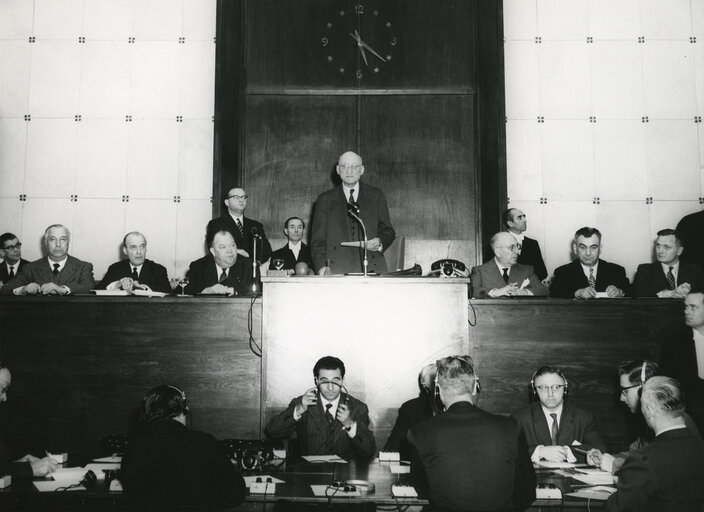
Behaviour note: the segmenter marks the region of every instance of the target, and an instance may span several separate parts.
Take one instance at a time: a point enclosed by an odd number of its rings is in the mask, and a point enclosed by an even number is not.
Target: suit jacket
[[[668,289],[668,285],[665,273],[660,262],[639,265],[634,280],[634,296],[639,297],[656,297],[658,292]],[[702,267],[682,261],[680,261],[676,284],[679,285],[686,282],[692,286],[692,289],[702,289],[704,286],[704,271]]]
[[[398,416],[393,428],[385,445],[382,451],[390,451],[399,452],[402,460],[411,460],[413,453],[413,448],[408,440],[408,433],[411,427],[423,421],[433,418],[433,412],[428,399],[422,395],[402,404],[398,412]]]
[[[17,439],[12,434],[16,429],[11,420],[12,416],[7,403],[0,403],[0,476],[9,475],[14,479],[31,479],[33,476],[33,471],[30,462],[13,462],[17,459],[26,454],[20,451]]]
[[[0,263],[0,283],[6,283],[9,279],[7,267],[4,261]],[[15,275],[17,275],[22,267],[30,262],[26,261],[28,260],[20,259],[15,269]]]
[[[521,251],[518,257],[518,263],[525,265],[529,265],[533,267],[535,273],[539,280],[544,280],[548,274],[538,242],[535,240],[524,236]]]
[[[577,441],[589,447],[606,451],[606,447],[596,430],[593,412],[576,407],[566,399],[563,403],[563,408],[559,423],[558,438],[557,444],[561,446],[568,446]],[[540,403],[536,401],[527,407],[520,410],[513,415],[518,422],[525,436],[528,446],[528,450],[532,454],[538,445],[551,446],[552,442],[549,427]]]
[[[201,293],[206,288],[218,283],[219,279],[218,271],[214,260],[213,255],[209,254],[199,259],[191,262],[187,275],[189,282],[185,289],[185,293],[193,295]],[[234,288],[236,295],[250,295],[252,283],[252,260],[248,258],[238,255],[234,265],[229,269],[227,278],[222,285]]]
[[[243,501],[247,493],[244,481],[239,471],[230,461],[222,445],[212,435],[189,429],[175,420],[166,419],[150,427],[140,436],[130,441],[124,454],[121,466],[121,478],[126,498],[132,507],[151,510],[220,509],[237,505]]]
[[[369,459],[375,455],[376,451],[375,439],[369,428],[369,416],[366,404],[342,392],[340,398],[341,404],[346,398],[352,420],[357,423],[356,437],[350,439],[347,432],[342,429],[342,425],[337,421],[331,426],[326,419],[320,398],[316,405],[308,408],[297,422],[294,418],[294,409],[301,401],[302,397],[298,397],[291,401],[288,408],[270,419],[267,423],[265,430],[267,437],[274,439],[287,439],[295,432],[297,436],[301,455],[325,455],[334,454],[346,459],[352,458]]]
[[[340,185],[319,195],[316,201],[312,225],[311,246],[313,261],[316,271],[325,266],[328,260],[333,273],[338,274],[363,271],[363,249],[344,247],[339,244],[344,241],[364,241],[363,233],[358,223],[347,214],[347,199]],[[366,227],[368,240],[379,237],[385,251],[395,239],[395,232],[390,220],[387,202],[383,192],[378,188],[359,182],[358,202],[360,216]],[[368,270],[379,273],[388,270],[382,253],[368,251]]]
[[[704,267],[704,238],[701,233],[704,233],[704,210],[683,217],[678,224],[676,229],[684,239],[684,250],[681,256],[681,260]]]
[[[660,360],[660,369],[663,375],[671,377],[679,381],[686,398],[686,409],[692,417],[700,432],[704,432],[704,380],[699,378],[695,346],[693,337],[692,328],[685,325],[682,325],[670,330],[662,348]]]
[[[88,293],[95,285],[92,264],[68,255],[66,263],[58,275],[54,276],[53,270],[50,266],[46,257],[34,261],[23,266],[17,275],[0,289],[0,294],[7,295],[12,295],[14,289],[32,283],[43,284],[52,282],[60,286],[68,286],[73,294]]]
[[[616,493],[609,497],[605,505],[605,510],[611,512],[623,511],[654,512],[698,512],[704,509],[704,441],[685,428],[663,432],[659,435],[647,446],[628,457],[622,467],[617,473],[619,479]]]
[[[165,267],[148,259],[145,259],[138,279],[139,283],[147,285],[154,291],[170,294],[172,291],[168,278],[167,272]],[[131,277],[132,271],[132,266],[129,260],[122,260],[110,265],[102,281],[96,287],[96,289],[106,289],[108,285],[125,277]]]
[[[301,248],[297,259],[287,244],[272,253],[270,261],[269,269],[275,269],[273,265],[273,260],[279,258],[284,260],[284,270],[294,269],[297,263],[302,262],[306,263],[311,268],[313,268],[312,255],[309,247],[301,242]]]
[[[243,216],[243,225],[244,239],[232,217],[227,211],[221,217],[213,219],[208,223],[206,230],[207,235],[222,230],[229,231],[232,235],[238,248],[244,250],[248,253],[250,258],[254,258],[254,244],[255,240],[252,233],[255,228],[262,238],[261,241],[257,240],[257,260],[262,263],[269,259],[272,251],[271,246],[266,236],[263,225],[259,222]]]
[[[486,263],[473,267],[471,275],[471,282],[473,290],[473,296],[477,298],[489,298],[488,294],[491,289],[504,287],[505,285],[502,274],[499,270],[493,258]],[[543,285],[533,271],[533,268],[529,265],[523,265],[517,263],[511,267],[509,274],[509,282],[516,282],[520,287],[524,280],[528,278],[529,284],[524,288],[531,291],[536,296],[547,296],[549,292],[548,288]]]
[[[515,421],[509,417],[494,415],[475,407],[468,402],[457,402],[446,411],[411,428],[408,441],[418,450],[412,464],[412,479],[421,496],[427,495],[434,509],[447,510],[506,510],[523,509],[535,499],[535,475],[525,442]]]
[[[551,297],[566,298],[574,298],[574,294],[577,290],[589,286],[588,280],[582,269],[579,259],[575,259],[570,263],[557,268],[554,273],[554,279],[550,288]],[[599,259],[595,290],[603,293],[610,284],[622,289],[626,297],[630,295],[630,283],[622,266]]]

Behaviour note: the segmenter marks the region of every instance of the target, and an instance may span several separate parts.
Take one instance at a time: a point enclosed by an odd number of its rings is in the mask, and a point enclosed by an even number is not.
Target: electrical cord
[[[477,324],[477,314],[475,309],[471,300],[468,300],[468,305],[474,319],[474,323],[472,323],[472,320],[468,318],[468,323],[471,327],[475,327]]]
[[[260,345],[256,341],[253,334],[253,308],[257,298],[262,296],[259,292],[251,296],[250,306],[248,312],[248,321],[249,347],[254,355],[261,358],[262,356],[262,350]]]

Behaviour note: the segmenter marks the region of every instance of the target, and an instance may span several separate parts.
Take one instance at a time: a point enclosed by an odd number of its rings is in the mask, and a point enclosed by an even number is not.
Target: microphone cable
[[[256,293],[251,296],[250,305],[248,311],[247,324],[249,339],[248,341],[251,352],[256,356],[262,358],[262,348],[256,341],[253,334],[253,308],[257,298],[261,297],[261,293]]]

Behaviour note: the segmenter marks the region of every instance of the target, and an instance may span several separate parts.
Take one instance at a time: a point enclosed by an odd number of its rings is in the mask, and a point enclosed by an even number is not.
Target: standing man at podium
[[[368,271],[379,273],[387,270],[383,253],[395,240],[395,232],[390,220],[388,206],[384,193],[376,187],[361,183],[360,179],[365,170],[360,156],[349,150],[340,156],[336,170],[342,181],[341,185],[323,193],[317,198],[312,225],[311,249],[315,268],[320,275],[362,272],[364,255],[362,248],[342,246],[342,242],[364,242],[364,235],[360,224],[352,215],[357,215],[363,221],[367,231]]]

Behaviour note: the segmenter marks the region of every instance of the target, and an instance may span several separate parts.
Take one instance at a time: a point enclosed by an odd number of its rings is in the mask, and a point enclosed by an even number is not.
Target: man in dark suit
[[[534,500],[536,479],[525,442],[516,423],[512,418],[488,413],[472,405],[478,389],[473,364],[468,356],[445,357],[437,362],[437,382],[441,399],[446,407],[446,411],[411,428],[407,439],[416,449],[411,468],[412,479],[420,496],[427,496],[435,510],[470,510],[493,511],[522,510]]]
[[[537,401],[513,414],[526,438],[532,460],[537,463],[541,458],[552,462],[575,461],[574,456],[569,447],[577,442],[591,448],[605,450],[605,446],[596,430],[593,412],[575,406],[564,399],[568,392],[568,383],[564,374],[559,368],[544,366],[535,372],[531,380],[532,392]]]
[[[618,480],[617,491],[605,502],[605,510],[611,512],[625,511],[654,512],[698,512],[704,509],[704,442],[699,436],[687,429],[683,415],[685,403],[677,381],[671,378],[655,376],[647,380],[642,389],[641,408],[647,424],[656,434],[653,441],[627,458],[621,469],[617,472]]]
[[[504,225],[507,227],[507,232],[513,235],[519,245],[519,250],[518,263],[532,266],[540,281],[544,282],[548,274],[539,245],[537,241],[523,235],[527,228],[527,218],[523,211],[515,208],[511,208],[504,211],[502,217]]]
[[[704,233],[704,210],[684,216],[676,227],[677,232],[680,233],[683,238],[685,248],[681,258],[684,261],[704,267],[704,236],[701,235]]]
[[[634,280],[634,297],[650,297],[683,299],[691,289],[704,289],[704,267],[682,261],[680,257],[684,249],[682,237],[675,230],[669,229],[663,229],[658,232],[655,247],[657,263],[643,264],[639,265]]]
[[[11,233],[5,233],[0,236],[0,247],[4,252],[4,261],[0,265],[0,288],[8,281],[14,277],[19,271],[21,267],[29,262],[21,258],[21,244],[16,236]]]
[[[208,223],[206,230],[206,240],[212,238],[216,232],[223,230],[229,231],[233,237],[236,244],[238,254],[246,258],[253,259],[256,245],[256,259],[258,263],[266,262],[271,256],[271,246],[266,236],[263,225],[259,222],[244,216],[247,205],[248,196],[244,189],[237,187],[229,190],[224,200],[227,210],[221,217],[213,219]]]
[[[495,255],[494,259],[482,265],[473,267],[471,275],[471,282],[473,290],[473,296],[477,298],[515,296],[548,296],[548,290],[535,275],[531,266],[517,263],[518,255],[518,244],[513,236],[506,232],[500,232],[493,236],[490,243]]]
[[[165,267],[146,258],[147,242],[143,234],[136,232],[130,232],[123,238],[122,251],[127,256],[127,260],[122,260],[111,265],[101,283],[96,286],[97,289],[120,289],[130,292],[134,289],[140,289],[171,294],[171,288]]]
[[[319,195],[316,201],[312,227],[311,246],[315,268],[320,275],[332,274],[358,273],[363,271],[363,261],[364,253],[361,247],[342,246],[341,242],[355,242],[364,243],[363,233],[358,221],[353,218],[352,214],[359,216],[366,226],[368,271],[378,273],[385,272],[387,268],[383,253],[395,240],[395,232],[390,220],[387,202],[384,194],[380,189],[359,182],[365,170],[360,156],[351,151],[340,155],[336,169],[342,181],[340,185]]]
[[[677,379],[680,383],[687,399],[687,411],[695,422],[700,432],[704,432],[704,290],[691,290],[684,300],[684,324],[669,331],[662,348],[660,363],[661,374]]]
[[[70,240],[70,232],[65,226],[57,224],[48,227],[44,234],[44,243],[49,256],[24,265],[16,276],[5,284],[0,290],[0,294],[8,295],[12,294],[19,295],[53,294],[60,295],[86,293],[95,287],[92,264],[78,259],[68,255]]]
[[[367,405],[342,391],[344,387],[345,365],[339,358],[326,356],[316,362],[313,371],[315,386],[290,402],[288,408],[270,419],[267,423],[265,431],[268,437],[274,439],[288,439],[296,432],[298,440],[300,455],[336,455],[343,458],[370,459],[376,454],[375,438],[369,428],[369,417]]]
[[[186,416],[190,411],[185,393],[174,386],[162,385],[149,391],[144,399],[141,415],[146,428],[127,445],[121,466],[121,479],[127,500],[132,508],[151,510],[217,510],[242,504],[247,493],[244,481],[238,469],[229,459],[222,445],[210,434],[188,429],[186,425]]]
[[[313,266],[310,248],[302,242],[305,225],[304,221],[298,217],[291,217],[285,222],[283,231],[288,240],[287,244],[272,253],[270,261],[269,269],[276,269],[274,263],[278,259],[283,260],[283,270],[293,270],[300,263],[305,263],[310,269]]]
[[[231,296],[236,295],[249,295],[252,291],[251,261],[247,257],[238,256],[237,246],[230,232],[225,229],[208,234],[213,237],[208,240],[209,254],[191,263],[187,275],[189,282],[185,289],[186,294],[219,294]]]
[[[556,269],[550,291],[552,297],[588,299],[598,297],[599,292],[610,298],[621,297],[629,294],[630,288],[630,283],[622,266],[599,259],[601,247],[601,234],[597,228],[583,227],[576,232],[573,244],[573,249],[578,258],[567,264]]]

